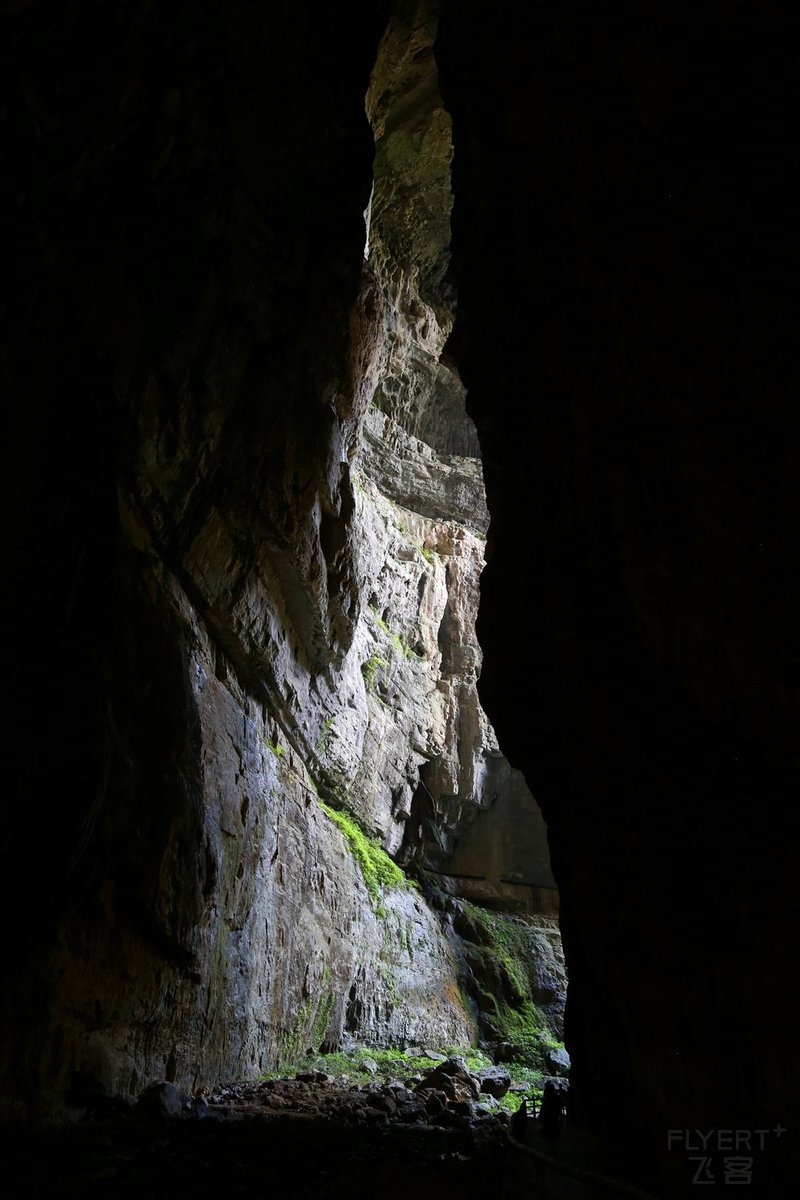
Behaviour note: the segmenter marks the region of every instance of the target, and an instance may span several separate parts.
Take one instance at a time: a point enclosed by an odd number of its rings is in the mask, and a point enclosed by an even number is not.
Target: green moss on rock
[[[486,909],[462,899],[453,927],[462,942],[462,957],[466,968],[464,985],[477,1008],[479,1024],[485,1037],[491,1042],[507,1044],[509,1056],[516,1062],[535,1070],[543,1070],[546,1051],[561,1044],[544,1013],[534,999],[538,989],[536,967],[531,948],[530,928],[525,921],[511,915]]]
[[[373,899],[378,903],[384,888],[397,888],[414,886],[402,870],[375,839],[366,834],[351,814],[333,808],[321,800],[320,806],[335,823],[346,838],[354,857],[358,863],[367,887]]]

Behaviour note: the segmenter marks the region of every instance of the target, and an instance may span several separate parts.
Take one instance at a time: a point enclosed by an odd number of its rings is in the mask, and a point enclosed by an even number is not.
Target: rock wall
[[[3,1115],[50,1117],[104,1092],[132,1095],[164,1077],[184,1087],[262,1070],[308,1049],[348,1042],[469,1044],[477,1029],[457,987],[458,960],[438,917],[395,867],[380,886],[356,862],[364,830],[406,865],[448,854],[473,814],[492,805],[483,778],[501,752],[476,696],[480,658],[474,629],[487,516],[475,437],[457,375],[440,358],[451,318],[442,251],[389,243],[386,150],[375,150],[363,100],[402,40],[380,5],[356,5],[342,21],[297,5],[289,13],[208,1],[164,16],[135,1],[114,15],[90,2],[8,13],[3,68],[16,87],[7,125],[9,268],[3,355],[10,409],[3,483],[10,517],[6,627],[14,632],[8,685],[16,699],[9,732],[6,912],[26,911],[11,924],[2,1012]],[[441,225],[449,212],[443,112],[433,96],[436,137],[423,136],[423,164],[439,173],[430,210]],[[364,263],[365,214],[376,160],[369,262]],[[47,770],[37,774],[42,749],[41,696],[47,695]],[[386,99],[372,103],[372,122],[391,122]],[[434,27],[425,16],[426,61],[430,67]],[[363,830],[341,824],[341,811],[356,815]]]
[[[510,770],[476,692],[482,657],[475,631],[488,518],[478,440],[459,373],[444,351],[454,321],[456,296],[449,276],[452,139],[451,121],[440,96],[434,48],[439,18],[436,0],[397,3],[381,42],[365,103],[375,135],[374,183],[369,208],[368,271],[377,284],[380,369],[363,426],[363,471],[380,492],[383,523],[393,532],[390,540],[370,534],[371,522],[360,516],[367,544],[384,543],[382,571],[395,577],[382,588],[388,600],[382,619],[394,614],[407,645],[419,649],[429,665],[421,677],[414,726],[430,732],[416,743],[425,750],[407,773],[403,812],[410,814],[400,851],[402,860],[440,871],[450,870],[454,848],[480,812],[483,830],[493,829],[500,816],[499,795],[512,796],[518,844],[547,860],[546,834],[538,807],[519,772],[509,789]],[[405,696],[391,719],[401,727],[407,720],[408,700]],[[500,845],[510,849],[498,836],[492,854],[502,875]],[[384,779],[392,780],[392,766],[386,762],[381,768]],[[537,908],[540,899],[527,893],[526,902]]]
[[[449,1044],[468,1044],[475,1034],[453,985],[454,957],[435,918],[410,887],[401,883],[379,899],[371,892],[345,835],[322,806],[301,758],[282,741],[280,728],[219,664],[219,650],[174,582],[152,580],[157,599],[149,614],[155,628],[170,608],[185,652],[161,675],[151,664],[152,681],[166,689],[171,674],[194,718],[195,792],[184,795],[183,812],[175,812],[172,780],[160,796],[165,809],[155,813],[143,806],[144,770],[162,761],[139,747],[127,798],[131,814],[124,824],[116,813],[108,836],[119,839],[117,871],[102,880],[94,931],[94,956],[76,972],[74,923],[65,924],[57,959],[59,986],[50,1036],[63,1038],[62,1081],[51,1062],[48,1089],[69,1083],[68,1102],[79,1107],[98,1093],[134,1096],[150,1083],[165,1077],[190,1090],[227,1078],[244,1078],[350,1036],[404,1045],[433,1038]],[[142,717],[144,736],[155,737],[163,717],[161,708]]]

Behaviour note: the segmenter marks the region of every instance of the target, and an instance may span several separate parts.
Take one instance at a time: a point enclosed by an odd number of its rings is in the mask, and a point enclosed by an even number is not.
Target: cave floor
[[[520,1200],[595,1200],[620,1195],[618,1188],[595,1187],[563,1171],[566,1166],[597,1170],[596,1148],[586,1144],[577,1130],[564,1130],[556,1148],[545,1146],[536,1120],[509,1120],[507,1113],[460,1113],[458,1104],[431,1115],[412,1104],[417,1119],[404,1119],[387,1086],[379,1082],[349,1089],[321,1073],[265,1082],[234,1085],[190,1100],[179,1098],[176,1088],[168,1105],[159,1086],[148,1105],[106,1101],[90,1112],[76,1113],[73,1121],[55,1126],[0,1128],[0,1166],[8,1200],[43,1200],[55,1196],[68,1200],[155,1200],[195,1194],[231,1197],[291,1196],[293,1200],[374,1200]]]
[[[380,1128],[353,1128],[326,1117],[228,1115],[214,1120],[147,1115],[113,1116],[45,1130],[0,1130],[0,1161],[7,1200],[128,1200],[174,1200],[175,1196],[276,1197],[322,1200],[522,1200],[598,1200],[621,1195],[614,1189],[598,1188],[547,1168],[517,1153],[505,1130],[485,1131],[392,1123]]]
[[[500,1133],[481,1139],[466,1131],[436,1127],[394,1126],[379,1130],[340,1126],[329,1119],[309,1119],[293,1116],[196,1120],[161,1117],[115,1117],[47,1131],[4,1131],[0,1136],[4,1180],[16,1180],[4,1194],[11,1200],[58,1196],[67,1200],[149,1200],[193,1194],[245,1197],[286,1195],[299,1198],[366,1200],[408,1200],[409,1196],[442,1200],[469,1200],[503,1195],[506,1153],[505,1139]]]

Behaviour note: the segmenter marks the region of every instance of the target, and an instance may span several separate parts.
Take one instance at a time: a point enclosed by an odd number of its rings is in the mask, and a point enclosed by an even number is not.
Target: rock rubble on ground
[[[347,1076],[335,1077],[320,1070],[298,1072],[295,1076],[257,1082],[233,1084],[187,1100],[182,1109],[184,1115],[221,1120],[251,1116],[286,1116],[326,1119],[349,1125],[405,1124],[463,1128],[490,1127],[500,1132],[507,1125],[508,1113],[498,1107],[497,1100],[509,1090],[511,1080],[504,1068],[490,1067],[473,1073],[461,1056],[450,1056],[421,1074],[405,1080],[374,1078],[365,1083],[351,1082]],[[162,1111],[169,1116],[177,1114],[176,1101],[167,1084],[147,1090],[149,1108],[162,1100]]]

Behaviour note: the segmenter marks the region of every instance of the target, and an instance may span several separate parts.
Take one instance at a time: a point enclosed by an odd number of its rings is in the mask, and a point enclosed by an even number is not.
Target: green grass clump
[[[543,1075],[542,1071],[520,1062],[510,1062],[503,1064],[509,1072],[513,1083],[518,1086],[523,1085],[522,1089],[507,1092],[499,1101],[501,1108],[511,1113],[515,1112],[520,1106],[524,1099],[530,1104],[535,1103],[537,1107],[537,1112],[543,1096]]]
[[[409,1054],[399,1049],[381,1049],[366,1047],[306,1055],[283,1061],[280,1067],[263,1075],[264,1079],[275,1078],[288,1073],[316,1070],[324,1071],[335,1079],[345,1077],[351,1082],[363,1083],[375,1079],[404,1079],[436,1066],[439,1060],[421,1054]]]
[[[387,660],[377,654],[374,654],[362,664],[361,669],[367,687],[371,692],[374,688],[376,675],[379,669],[385,669],[388,665]]]

